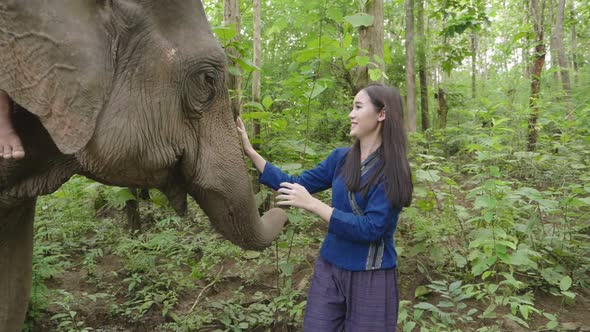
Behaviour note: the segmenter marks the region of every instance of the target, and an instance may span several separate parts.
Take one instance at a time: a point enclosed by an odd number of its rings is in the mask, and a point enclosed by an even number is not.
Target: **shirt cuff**
[[[260,174],[258,178],[258,182],[269,187],[274,190],[278,190],[280,186],[280,178],[276,175],[282,172],[275,166],[267,161],[263,170]]]

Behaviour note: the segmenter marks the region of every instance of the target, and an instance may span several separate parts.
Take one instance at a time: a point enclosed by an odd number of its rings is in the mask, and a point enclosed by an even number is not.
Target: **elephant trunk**
[[[279,235],[287,220],[287,215],[281,208],[273,208],[260,217],[256,208],[254,196],[250,188],[246,193],[239,193],[233,192],[229,194],[238,195],[240,199],[230,198],[228,194],[220,191],[200,190],[192,195],[207,215],[215,228],[228,240],[244,249],[259,250],[263,249],[269,246],[275,238]]]

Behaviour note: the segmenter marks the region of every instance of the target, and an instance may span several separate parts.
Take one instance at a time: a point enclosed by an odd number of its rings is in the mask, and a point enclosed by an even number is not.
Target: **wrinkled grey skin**
[[[215,227],[228,239],[244,248],[260,249],[268,246],[281,230],[287,216],[282,210],[272,210],[259,218],[235,126],[235,115],[230,112],[228,94],[224,86],[226,66],[224,53],[211,32],[201,3],[196,0],[0,0],[0,89],[5,90],[18,105],[13,115],[14,125],[23,142],[26,153],[24,160],[0,160],[0,332],[19,331],[23,323],[31,286],[32,230],[36,197],[54,191],[74,174],[81,174],[104,183],[122,186],[159,188],[166,194],[177,211],[182,213],[186,208],[186,193],[190,194],[204,210]]]

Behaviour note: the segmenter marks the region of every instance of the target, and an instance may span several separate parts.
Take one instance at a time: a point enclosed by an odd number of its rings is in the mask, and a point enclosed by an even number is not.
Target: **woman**
[[[371,85],[362,90],[355,96],[352,110],[349,115],[351,126],[350,134],[356,139],[352,147],[336,149],[315,168],[304,172],[298,177],[289,176],[265,160],[252,148],[242,122],[238,118],[238,130],[241,135],[245,153],[261,173],[258,181],[281,193],[277,197],[279,205],[299,207],[318,215],[329,224],[315,267],[308,297],[304,321],[304,331],[396,331],[399,298],[396,270],[397,261],[393,238],[401,208],[410,205],[413,188],[410,169],[406,156],[406,139],[402,117],[402,100],[397,90],[381,85]],[[332,207],[310,195],[332,187]]]

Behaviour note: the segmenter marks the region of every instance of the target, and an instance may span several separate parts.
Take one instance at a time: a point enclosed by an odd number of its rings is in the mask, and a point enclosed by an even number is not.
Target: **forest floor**
[[[278,276],[274,247],[259,256],[255,253],[240,258],[231,250],[221,255],[204,277],[191,279],[193,286],[181,287],[175,292],[173,304],[169,310],[164,310],[165,300],[159,299],[155,291],[152,301],[147,303],[147,310],[137,313],[137,308],[147,301],[132,303],[133,292],[143,292],[149,283],[158,283],[154,280],[138,281],[144,288],[131,285],[130,278],[136,277],[129,269],[129,260],[114,250],[106,250],[89,266],[88,261],[88,250],[102,245],[93,232],[89,232],[85,241],[93,244],[83,249],[68,253],[70,264],[63,273],[46,279],[45,284],[52,294],[48,305],[38,311],[29,330],[35,332],[58,331],[102,331],[106,332],[125,331],[133,332],[156,331],[192,331],[190,324],[179,327],[178,321],[192,316],[209,315],[213,312],[223,313],[216,317],[209,316],[193,331],[230,331],[237,325],[231,322],[245,321],[247,317],[239,318],[240,309],[256,303],[269,304],[268,298],[279,296],[278,283],[285,282],[285,277]],[[536,308],[556,315],[561,323],[553,331],[590,331],[590,291],[584,290],[580,291],[574,302],[568,303],[539,289],[534,294]],[[291,308],[304,300],[319,248],[319,241],[311,241],[303,245],[293,246],[291,254],[296,262],[288,280],[291,288],[298,292],[292,299]],[[548,320],[540,314],[528,320],[529,328],[525,328],[511,320],[504,319],[501,315],[510,311],[508,307],[498,307],[495,319],[476,319],[472,322],[457,322],[450,331],[473,331],[489,325],[491,331],[552,331],[543,328]],[[423,301],[434,303],[440,300],[440,295],[432,293],[416,299],[416,288],[429,284],[429,278],[418,269],[419,256],[402,262],[399,267],[401,300],[410,301],[410,306]],[[256,327],[234,329],[232,331],[300,331],[300,322],[294,322],[291,316],[290,324],[260,325]],[[102,222],[112,223],[122,231],[126,219],[122,212],[113,209]],[[223,248],[229,244],[211,231],[207,229],[209,246]],[[468,308],[475,308],[483,313],[489,301],[482,299],[465,301]],[[284,312],[274,313],[268,309],[266,315],[275,315],[270,320],[288,322]],[[317,224],[310,228],[319,240],[325,230],[325,226]],[[191,266],[180,266],[177,271],[165,271],[187,276],[191,274]],[[58,294],[68,294],[68,300],[60,301]],[[196,260],[206,256],[206,252],[198,251]],[[165,256],[155,258],[155,264],[165,261]],[[268,300],[260,300],[260,292],[266,296]],[[208,226],[199,224],[193,230]],[[229,307],[234,312],[226,316]],[[285,255],[285,249],[281,249],[281,255]]]

